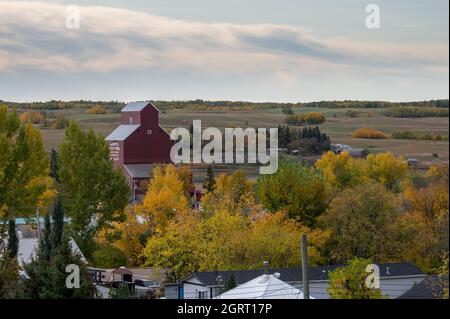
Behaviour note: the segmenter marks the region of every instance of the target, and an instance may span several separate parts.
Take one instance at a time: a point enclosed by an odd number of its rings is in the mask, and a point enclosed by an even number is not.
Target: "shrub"
[[[92,262],[96,267],[107,268],[116,268],[121,266],[125,266],[128,264],[128,260],[125,254],[119,249],[113,246],[109,245],[102,245],[96,250],[94,252],[92,256]]]
[[[321,124],[325,122],[326,120],[325,116],[323,113],[315,112],[311,112],[306,114],[288,115],[285,121],[288,125],[298,126],[302,125],[311,124],[309,125],[316,124]]]
[[[382,132],[374,129],[368,128],[360,128],[353,132],[352,137],[355,138],[377,139],[384,139],[388,138],[388,134],[387,136],[384,132]]]
[[[86,113],[91,114],[106,114],[106,110],[105,107],[101,106],[94,106],[86,110]]]
[[[40,112],[34,111],[29,111],[22,113],[19,118],[22,123],[26,123],[30,122],[33,124],[44,124],[45,122],[45,114]]]
[[[425,140],[431,140],[435,141],[448,140],[448,136],[444,136],[440,134],[432,133],[425,133],[410,131],[394,131],[392,134],[392,138],[397,139],[404,139]]]
[[[281,110],[282,108],[282,112],[285,114],[289,114],[290,115],[294,114],[293,109],[292,111],[292,106],[290,105],[282,105]]]
[[[52,126],[52,129],[64,129],[68,127],[69,125],[69,120],[67,119],[63,116],[58,116]]]

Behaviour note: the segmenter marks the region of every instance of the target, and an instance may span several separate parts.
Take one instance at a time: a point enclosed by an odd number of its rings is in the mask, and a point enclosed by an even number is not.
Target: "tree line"
[[[315,108],[393,108],[398,107],[427,108],[438,108],[449,109],[449,99],[408,102],[367,101],[349,100],[333,101],[298,102],[292,103],[268,102],[230,101],[216,101],[197,99],[196,100],[174,101],[166,101],[158,100],[152,101],[155,105],[163,111],[173,109],[220,110],[220,109],[227,110],[256,110],[275,109],[280,108],[286,114],[291,114],[292,108],[308,107]],[[120,110],[126,103],[117,101],[88,101],[84,100],[74,101],[63,101],[55,100],[44,102],[30,102],[22,103],[2,101],[0,99],[0,104],[4,104],[11,108],[23,109],[46,110],[69,109],[75,108],[84,109],[88,109],[94,106],[99,106],[108,109]]]

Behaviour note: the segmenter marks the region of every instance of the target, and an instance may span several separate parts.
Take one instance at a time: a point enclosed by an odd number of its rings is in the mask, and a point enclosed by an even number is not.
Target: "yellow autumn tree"
[[[420,188],[416,188],[410,185],[405,189],[404,193],[404,197],[406,204],[407,209],[411,212],[417,212],[421,213],[424,217],[431,221],[440,215],[444,211],[449,211],[449,198],[448,189],[445,185],[441,184],[433,183],[426,187]]]
[[[321,250],[329,238],[330,232],[326,230],[317,229],[313,229],[300,225],[297,221],[287,218],[286,214],[282,212],[268,213],[251,224],[245,238],[246,258],[246,266],[253,269],[259,268],[265,260],[269,261],[271,266],[279,268],[299,266],[301,261],[300,250],[300,240],[301,234],[306,234],[308,238],[308,247],[309,263],[312,265],[322,264],[324,261],[322,257]]]
[[[414,262],[428,272],[437,272],[442,264],[442,255],[448,252],[448,236],[449,214],[449,194],[448,185],[446,181],[447,177],[443,174],[425,187],[417,188],[410,185],[406,188],[403,194],[405,213],[402,217],[403,229],[410,229],[415,227],[416,231],[406,241],[413,243],[408,250],[402,250],[405,259]],[[431,168],[429,173],[432,174],[434,168]]]
[[[329,237],[329,232],[318,229],[312,230],[300,225],[283,213],[266,213],[253,221],[246,215],[224,211],[218,211],[210,217],[201,217],[194,211],[177,212],[164,229],[159,229],[149,239],[143,253],[146,265],[154,267],[168,267],[171,280],[176,280],[193,271],[231,270],[248,269],[260,269],[263,261],[267,260],[272,267],[291,267],[298,266],[300,262],[300,236],[303,232],[308,235],[308,246],[310,261],[313,265],[323,263],[321,251]]]
[[[320,171],[325,178],[325,180],[329,186],[340,188],[351,186],[353,186],[362,179],[362,169],[360,164],[361,160],[354,160],[347,151],[337,154],[333,152],[329,151],[320,158],[315,164],[316,168]]]
[[[120,234],[120,238],[113,244],[118,248],[125,253],[131,263],[132,264],[137,266],[142,263],[142,253],[149,230],[149,228],[139,214],[139,210],[134,207],[126,208],[125,214],[126,218],[124,222],[115,224],[115,228]]]
[[[209,257],[203,253],[201,246],[202,239],[199,235],[201,232],[201,221],[197,213],[188,210],[178,210],[175,214],[167,223],[165,229],[157,228],[155,234],[149,238],[143,253],[145,260],[145,265],[153,267],[168,268],[168,280],[173,282],[177,281],[184,276],[199,269],[199,263]]]
[[[391,152],[383,152],[385,153],[373,154],[368,155],[363,165],[363,175],[368,178],[385,186],[389,191],[399,192],[409,176],[408,168],[402,157],[395,157]]]
[[[171,165],[164,166],[158,166],[153,169],[153,177],[150,182],[142,205],[143,216],[146,217],[148,222],[153,225],[159,227],[164,227],[168,221],[174,216],[175,212],[188,210],[189,206],[189,202],[185,195],[185,191],[184,184],[176,170],[175,166]]]
[[[249,221],[244,215],[237,213],[232,213],[222,210],[217,212],[210,217],[203,220],[200,237],[202,250],[205,254],[206,258],[202,260],[199,265],[200,269],[205,270],[213,270],[218,269],[222,270],[245,269],[246,263],[246,257],[245,248],[243,244],[247,239],[248,225]]]
[[[190,192],[194,190],[195,188],[194,184],[193,183],[193,175],[190,166],[184,165],[179,167],[178,167],[176,171],[180,180],[183,184],[183,188],[185,195],[185,196],[189,197],[190,196]]]
[[[254,203],[255,205],[254,197],[254,193],[252,189],[252,185],[246,177],[245,171],[238,171],[231,175],[223,174],[220,174],[217,179],[214,191],[208,193],[203,197],[201,205],[205,215],[210,215],[219,210],[235,213],[236,212],[247,212]]]

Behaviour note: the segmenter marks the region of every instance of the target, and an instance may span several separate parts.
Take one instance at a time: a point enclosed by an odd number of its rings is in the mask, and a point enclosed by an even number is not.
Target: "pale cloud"
[[[81,6],[81,29],[69,29],[65,27],[65,5],[29,2],[0,1],[0,72],[13,70],[24,67],[53,72],[109,72],[119,70],[131,70],[140,68],[185,69],[203,72],[219,72],[235,74],[262,71],[271,72],[283,82],[289,83],[293,73],[318,71],[367,72],[373,71],[407,73],[411,71],[448,72],[448,46],[436,44],[425,47],[415,44],[380,44],[356,42],[348,38],[319,38],[306,29],[291,26],[270,24],[244,25],[225,23],[209,23],[179,20],[129,10],[106,7]]]

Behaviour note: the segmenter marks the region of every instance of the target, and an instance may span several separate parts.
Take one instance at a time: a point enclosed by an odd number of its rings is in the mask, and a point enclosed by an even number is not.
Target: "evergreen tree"
[[[237,287],[237,285],[234,274],[232,273],[226,283],[225,282],[224,292],[228,291]]]
[[[0,260],[0,299],[13,298],[20,297],[20,289],[18,289],[19,279],[20,279],[19,274],[19,266],[16,258],[10,258],[8,254],[5,254]]]
[[[207,169],[207,178],[203,186],[207,191],[208,192],[212,192],[215,188],[216,181],[215,180],[213,168],[210,164]]]
[[[51,233],[51,229],[50,214],[47,213],[44,218],[44,232],[42,238],[41,236],[41,241],[38,246],[42,249],[42,257],[46,259],[47,260],[49,260],[52,253]]]
[[[16,219],[12,218],[8,220],[8,243],[7,248],[9,256],[12,259],[16,258],[18,251],[18,237],[17,237],[15,220]]]
[[[50,248],[49,243],[50,239],[56,237],[52,233],[52,228],[50,224],[50,218],[47,213],[45,220],[44,236],[40,240],[36,258],[32,257],[31,263],[24,265],[24,269],[28,275],[28,279],[24,283],[24,292],[26,297],[36,299],[73,299],[92,298],[94,295],[94,290],[89,273],[85,265],[81,260],[80,256],[73,253],[70,244],[70,240],[68,236],[64,234],[59,246]],[[80,273],[80,288],[73,289],[66,287],[66,279],[68,275],[65,268],[71,264],[79,265]]]
[[[52,244],[54,247],[58,247],[61,243],[63,235],[64,219],[64,213],[61,205],[61,201],[57,198],[53,207],[52,214],[52,222],[53,220],[52,229],[52,236],[51,240]]]
[[[57,182],[59,182],[59,178],[58,171],[59,168],[58,163],[58,154],[55,149],[52,148],[50,155],[50,177],[52,177]]]

